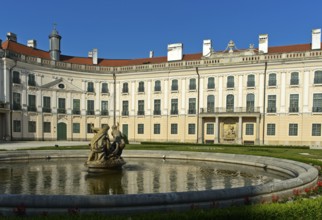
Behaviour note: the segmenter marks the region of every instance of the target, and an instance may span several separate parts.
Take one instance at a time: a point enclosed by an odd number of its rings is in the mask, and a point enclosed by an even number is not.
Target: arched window
[[[174,79],[175,80],[172,80],[171,90],[173,91],[177,91],[178,89],[178,80]]]
[[[268,86],[276,86],[277,82],[276,81],[276,74],[275,73],[271,73],[270,75],[269,73],[269,77]]]
[[[123,83],[122,92],[123,93],[128,93],[128,83]]]
[[[255,98],[254,94],[247,94],[246,101],[246,111],[249,112],[254,112],[254,104]]]
[[[227,88],[234,88],[234,76],[228,76],[227,81]]]
[[[214,113],[215,105],[215,96],[213,95],[208,95],[207,98],[207,112],[209,112]]]
[[[104,93],[108,93],[108,84],[106,83],[102,83],[102,91],[100,92]]]
[[[299,85],[299,73],[297,72],[292,72],[291,74],[290,85]]]
[[[215,84],[214,77],[209,77],[208,80],[207,88],[210,89],[214,89],[215,88]]]
[[[314,84],[322,84],[322,71],[315,71],[314,78]]]
[[[161,83],[158,79],[157,81],[155,81],[154,91],[157,91],[155,92],[160,91],[161,91]]]
[[[138,92],[144,92],[144,82],[142,81],[140,82],[139,83]]]
[[[255,87],[255,75],[251,74],[252,75],[248,75],[247,80],[247,87]]]
[[[189,90],[196,90],[196,79],[192,78],[194,79],[190,79],[189,86]]]
[[[88,82],[87,86],[88,84],[87,91],[88,92],[94,92],[94,83],[92,82]]]
[[[230,94],[226,96],[226,111],[229,112],[233,112],[234,110],[234,95]]]

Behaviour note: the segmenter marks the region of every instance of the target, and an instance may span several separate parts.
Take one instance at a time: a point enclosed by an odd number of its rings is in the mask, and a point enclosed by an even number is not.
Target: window
[[[174,79],[176,80],[172,80],[171,91],[178,91],[178,80]]]
[[[231,95],[227,95],[226,100],[226,111],[229,112],[233,112],[234,110],[234,95],[230,94]]]
[[[127,100],[126,100],[122,102],[122,116],[128,116],[129,115],[129,111],[128,107],[129,105]]]
[[[20,81],[20,73],[17,71],[13,71],[13,83],[18,84],[22,83]]]
[[[21,132],[21,121],[19,120],[14,120],[13,123],[13,131],[16,132]]]
[[[314,84],[322,84],[322,71],[315,71],[314,78]]]
[[[93,133],[92,127],[94,127],[94,124],[90,123],[88,123],[87,126],[87,133]]]
[[[234,76],[228,76],[227,81],[227,88],[234,88]]]
[[[172,123],[171,126],[171,134],[178,134],[178,124],[174,123]]]
[[[31,133],[35,133],[36,131],[36,122],[34,121],[28,121],[28,132]]]
[[[65,104],[65,98],[58,98],[58,113],[66,114],[64,113],[66,113]]]
[[[35,75],[33,74],[29,74],[28,77],[28,86],[36,86]]]
[[[51,122],[44,122],[43,125],[43,132],[46,133],[50,133],[51,131]]]
[[[101,124],[101,128],[109,127],[108,126],[108,124]]]
[[[160,134],[160,124],[154,124],[154,134]]]
[[[138,100],[138,115],[144,115],[145,114],[144,109],[144,100]]]
[[[35,112],[37,111],[36,104],[36,96],[34,95],[28,95],[28,111],[31,111]]]
[[[94,109],[94,100],[87,100],[87,115],[94,115],[95,114]]]
[[[138,134],[144,134],[144,124],[138,124]]]
[[[196,98],[189,98],[189,105],[188,114],[196,114]]]
[[[178,113],[178,99],[171,99],[171,110],[170,114],[173,115],[177,115]]]
[[[101,115],[108,115],[108,101],[101,101]]]
[[[247,94],[246,99],[246,111],[249,112],[254,112],[254,101],[255,99],[254,94]]]
[[[195,124],[191,123],[189,123],[188,126],[188,134],[195,134]]]
[[[213,135],[214,133],[214,124],[210,123],[208,123],[206,128],[207,132],[205,132],[209,135]]]
[[[247,80],[247,87],[255,87],[255,76],[253,75],[248,75]]]
[[[87,87],[87,92],[94,92],[94,83],[92,82],[88,82]]]
[[[154,102],[154,109],[153,114],[156,115],[161,115],[161,100],[159,99],[155,99]]]
[[[144,92],[144,82],[140,81],[142,82],[139,82],[138,92]]]
[[[312,124],[312,136],[321,136],[321,124]]]
[[[269,73],[269,77],[268,86],[276,86],[277,82],[276,84],[276,74],[275,73],[271,73],[270,75]]]
[[[80,133],[80,123],[73,123],[73,133]]]
[[[267,136],[275,136],[275,124],[269,123],[267,125]]]
[[[122,92],[123,93],[128,93],[128,83],[123,83]]]
[[[245,134],[248,135],[253,135],[254,133],[254,124],[246,124],[246,129]]]
[[[102,83],[102,91],[100,92],[104,93],[108,93],[109,92],[108,88],[108,84],[106,83]]]
[[[299,95],[297,94],[290,94],[290,101],[289,112],[299,112]]]
[[[215,88],[215,84],[214,77],[209,77],[208,80],[207,88],[210,89],[214,89]]]
[[[289,125],[289,136],[297,136],[298,134],[298,124],[292,124],[294,123],[290,124]]]
[[[158,79],[157,81],[155,81],[154,91],[156,92],[160,92],[161,90],[161,83]]]
[[[312,112],[322,112],[322,93],[316,93],[318,94],[313,94],[313,105]]]
[[[208,95],[207,98],[207,112],[210,113],[214,113],[215,105],[215,96],[213,95]]]
[[[268,103],[267,112],[270,113],[275,113],[276,111],[276,95],[268,95]]]
[[[292,72],[291,74],[290,85],[298,85],[299,83],[299,73],[297,72]]]
[[[80,112],[80,99],[73,99],[73,114],[78,114],[79,116]]]
[[[196,79],[190,79],[189,86],[189,90],[196,90]]]
[[[21,94],[19,93],[13,93],[13,110],[21,110]]]
[[[50,114],[51,110],[51,97],[44,96],[43,99],[43,112],[49,112]]]

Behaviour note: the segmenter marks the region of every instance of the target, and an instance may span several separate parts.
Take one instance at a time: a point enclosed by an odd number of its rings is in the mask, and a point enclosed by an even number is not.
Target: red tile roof
[[[128,66],[133,65],[152,64],[163,63],[167,62],[167,56],[161,57],[146,58],[132,59],[98,59],[98,66]],[[10,41],[6,41],[1,44],[3,49],[11,51],[25,55],[37,57],[45,59],[50,59],[50,52],[29,47],[25,45],[16,42]],[[299,44],[297,45],[279,46],[269,47],[268,50],[269,53],[298,52],[308,51],[311,50],[311,44]],[[62,55],[60,61],[78,64],[92,65],[92,58],[84,57],[78,57]],[[183,55],[183,60],[187,61],[192,60],[200,60],[202,56],[202,53],[197,53],[195,54],[187,54]]]

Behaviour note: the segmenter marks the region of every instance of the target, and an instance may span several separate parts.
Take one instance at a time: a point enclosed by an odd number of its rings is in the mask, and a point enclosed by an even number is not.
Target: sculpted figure
[[[110,148],[110,142],[108,134],[108,131],[110,127],[108,125],[102,128],[92,128],[92,129],[95,134],[91,141],[89,145],[91,150],[91,152],[88,158],[87,162],[91,161],[95,161],[102,162],[104,161],[106,156],[107,156],[108,149]]]
[[[107,157],[113,157],[117,156],[117,157],[121,156],[122,152],[125,147],[125,142],[122,134],[120,130],[119,129],[119,123],[116,124],[118,125],[114,125],[113,124],[111,133],[113,138],[113,141],[110,148],[111,148],[111,152],[109,156]]]

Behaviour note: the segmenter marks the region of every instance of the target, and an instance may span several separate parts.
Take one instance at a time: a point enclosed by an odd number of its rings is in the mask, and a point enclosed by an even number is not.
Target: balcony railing
[[[170,111],[170,114],[173,115],[178,115],[178,110],[176,109],[174,109]]]
[[[57,111],[57,113],[62,114],[66,114],[66,109],[64,108],[58,108]]]
[[[94,115],[95,113],[95,111],[93,110],[87,110],[87,115]]]
[[[312,107],[312,112],[322,112],[322,107]]]
[[[27,110],[32,112],[36,112],[37,110],[36,106],[29,106],[28,105]]]
[[[276,107],[268,107],[267,109],[267,113],[276,113]]]
[[[108,110],[102,110],[101,113],[101,115],[108,116],[109,114]]]
[[[129,115],[129,111],[122,111],[122,116],[128,116]]]
[[[21,82],[20,78],[13,78],[13,83],[17,84],[21,84]]]
[[[188,114],[196,114],[196,109],[188,109]]]
[[[222,108],[219,107],[215,108],[201,108],[200,111],[201,114],[210,114],[227,113],[259,113],[260,111],[260,107],[244,107],[226,108]]]
[[[15,104],[14,102],[13,106],[13,110],[21,110],[21,104]]]
[[[289,107],[289,111],[290,113],[294,113],[299,112],[299,108],[297,107]]]
[[[143,111],[139,111],[138,110],[137,115],[145,115],[145,112]]]
[[[42,110],[44,113],[51,113],[51,108],[47,107],[43,107]]]
[[[72,112],[73,113],[71,114],[80,115],[80,110],[78,109],[73,109]]]
[[[102,91],[101,92],[105,94],[109,93],[109,90],[107,89],[102,89]]]
[[[31,80],[28,80],[28,86],[36,86],[36,82]]]
[[[161,115],[161,110],[154,110],[153,113],[153,115]]]

